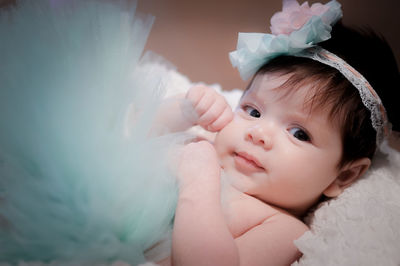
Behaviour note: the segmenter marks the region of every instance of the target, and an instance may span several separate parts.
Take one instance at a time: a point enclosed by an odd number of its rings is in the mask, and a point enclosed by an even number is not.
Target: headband
[[[283,0],[283,10],[274,14],[271,19],[271,30],[272,34],[254,33],[239,33],[237,45],[237,50],[229,54],[232,65],[238,68],[240,74],[243,80],[246,80],[255,74],[260,67],[274,58],[282,55],[286,55],[309,58],[337,69],[358,91],[364,105],[371,113],[371,122],[373,127],[377,133],[377,144],[380,144],[390,133],[390,124],[387,119],[386,112],[381,100],[378,95],[369,83],[361,74],[342,59],[334,54],[318,46],[317,44],[330,38],[332,27],[342,16],[341,6],[337,1],[333,0],[324,5],[319,3],[314,4],[310,7],[307,2],[299,5],[296,0]]]

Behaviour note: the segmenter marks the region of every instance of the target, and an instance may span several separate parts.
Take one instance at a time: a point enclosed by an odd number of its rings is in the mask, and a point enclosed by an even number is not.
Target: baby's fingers
[[[181,187],[187,185],[193,184],[193,182],[200,181],[217,181],[220,173],[220,167],[218,163],[217,155],[214,147],[209,143],[205,141],[199,141],[201,142],[191,143],[185,146],[182,152],[181,157],[180,163],[178,169],[178,178],[179,178]]]
[[[202,126],[203,128],[208,129],[209,124],[210,125],[220,117],[223,113],[224,112],[227,105],[226,101],[221,97],[216,97],[215,101],[207,111],[202,115],[200,117],[198,121],[198,125]]]
[[[195,86],[190,89],[187,94],[186,97],[192,104],[194,109],[199,116],[201,116],[211,107],[215,100],[215,95],[214,91],[210,88],[202,86]]]
[[[232,120],[233,116],[232,110],[229,105],[226,101],[224,97],[213,89],[209,87],[201,86],[191,87],[185,97],[192,103],[194,110],[198,116],[198,120],[195,124],[199,125],[208,130],[214,132],[221,130],[228,123]]]
[[[207,131],[208,130],[212,132],[217,132],[223,129],[228,123],[232,121],[233,117],[233,113],[232,110],[229,105],[227,105],[224,110],[223,112],[212,124],[207,127]]]

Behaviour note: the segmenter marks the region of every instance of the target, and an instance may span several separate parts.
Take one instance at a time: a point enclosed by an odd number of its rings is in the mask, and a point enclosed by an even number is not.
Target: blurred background
[[[138,11],[142,13],[150,13],[156,17],[146,48],[161,55],[175,65],[181,73],[187,76],[194,82],[202,81],[209,84],[218,83],[225,89],[241,88],[245,87],[246,82],[241,80],[237,71],[231,66],[228,55],[229,52],[235,50],[238,32],[262,32],[269,33],[270,21],[271,16],[282,8],[282,0],[177,0],[138,0]],[[400,0],[382,0],[378,1],[366,0],[338,0],[342,5],[344,15],[343,20],[344,24],[351,26],[359,26],[366,25],[385,36],[394,51],[398,64],[400,63]],[[317,2],[327,3],[328,0],[307,1],[311,4]],[[299,0],[302,4],[305,1]]]
[[[269,33],[270,21],[271,16],[282,9],[282,0],[138,0],[137,10],[141,13],[154,15],[156,18],[146,46],[146,50],[151,50],[161,55],[177,67],[178,71],[190,78],[194,82],[204,82],[208,84],[218,83],[226,90],[245,87],[247,83],[241,80],[237,71],[230,64],[228,53],[236,49],[237,32],[262,32]],[[400,0],[337,0],[342,4],[344,25],[353,26],[368,26],[383,35],[393,49],[398,65],[400,65]],[[4,7],[14,3],[18,0],[0,0],[0,7]],[[317,2],[326,3],[330,0],[310,0],[310,4]],[[297,0],[301,4],[304,0]]]

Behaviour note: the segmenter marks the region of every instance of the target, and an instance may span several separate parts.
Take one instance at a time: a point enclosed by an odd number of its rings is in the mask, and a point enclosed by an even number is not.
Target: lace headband
[[[331,37],[330,33],[334,24],[342,17],[341,5],[334,0],[331,1],[325,5],[319,3],[313,4],[310,8],[307,2],[299,5],[296,0],[283,0],[283,11],[275,13],[271,19],[271,30],[272,34],[252,33],[239,33],[239,36],[236,51],[230,53],[230,59],[233,66],[238,68],[241,77],[245,80],[254,75],[259,68],[272,59],[281,55],[288,55],[309,58],[337,69],[358,90],[363,103],[371,114],[371,122],[373,127],[377,133],[377,144],[379,145],[390,133],[390,124],[387,119],[386,112],[381,100],[370,84],[360,73],[339,57],[315,44],[327,40]]]
[[[370,117],[373,128],[377,131],[377,143],[380,144],[386,136],[388,136],[390,131],[389,123],[386,114],[386,112],[381,100],[378,95],[369,83],[360,73],[339,57],[332,53],[316,45],[315,47],[307,49],[295,55],[295,56],[309,58],[330,66],[338,70],[359,92],[362,101],[365,107],[369,110],[371,115]]]

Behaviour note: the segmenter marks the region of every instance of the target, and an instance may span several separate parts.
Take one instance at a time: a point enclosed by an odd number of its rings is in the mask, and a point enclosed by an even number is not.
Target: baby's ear
[[[323,194],[328,197],[335,197],[341,194],[345,188],[349,187],[353,183],[360,177],[364,174],[371,164],[371,160],[368,158],[362,158],[354,161],[350,163],[345,166],[340,170],[338,175],[334,181],[324,190]]]

